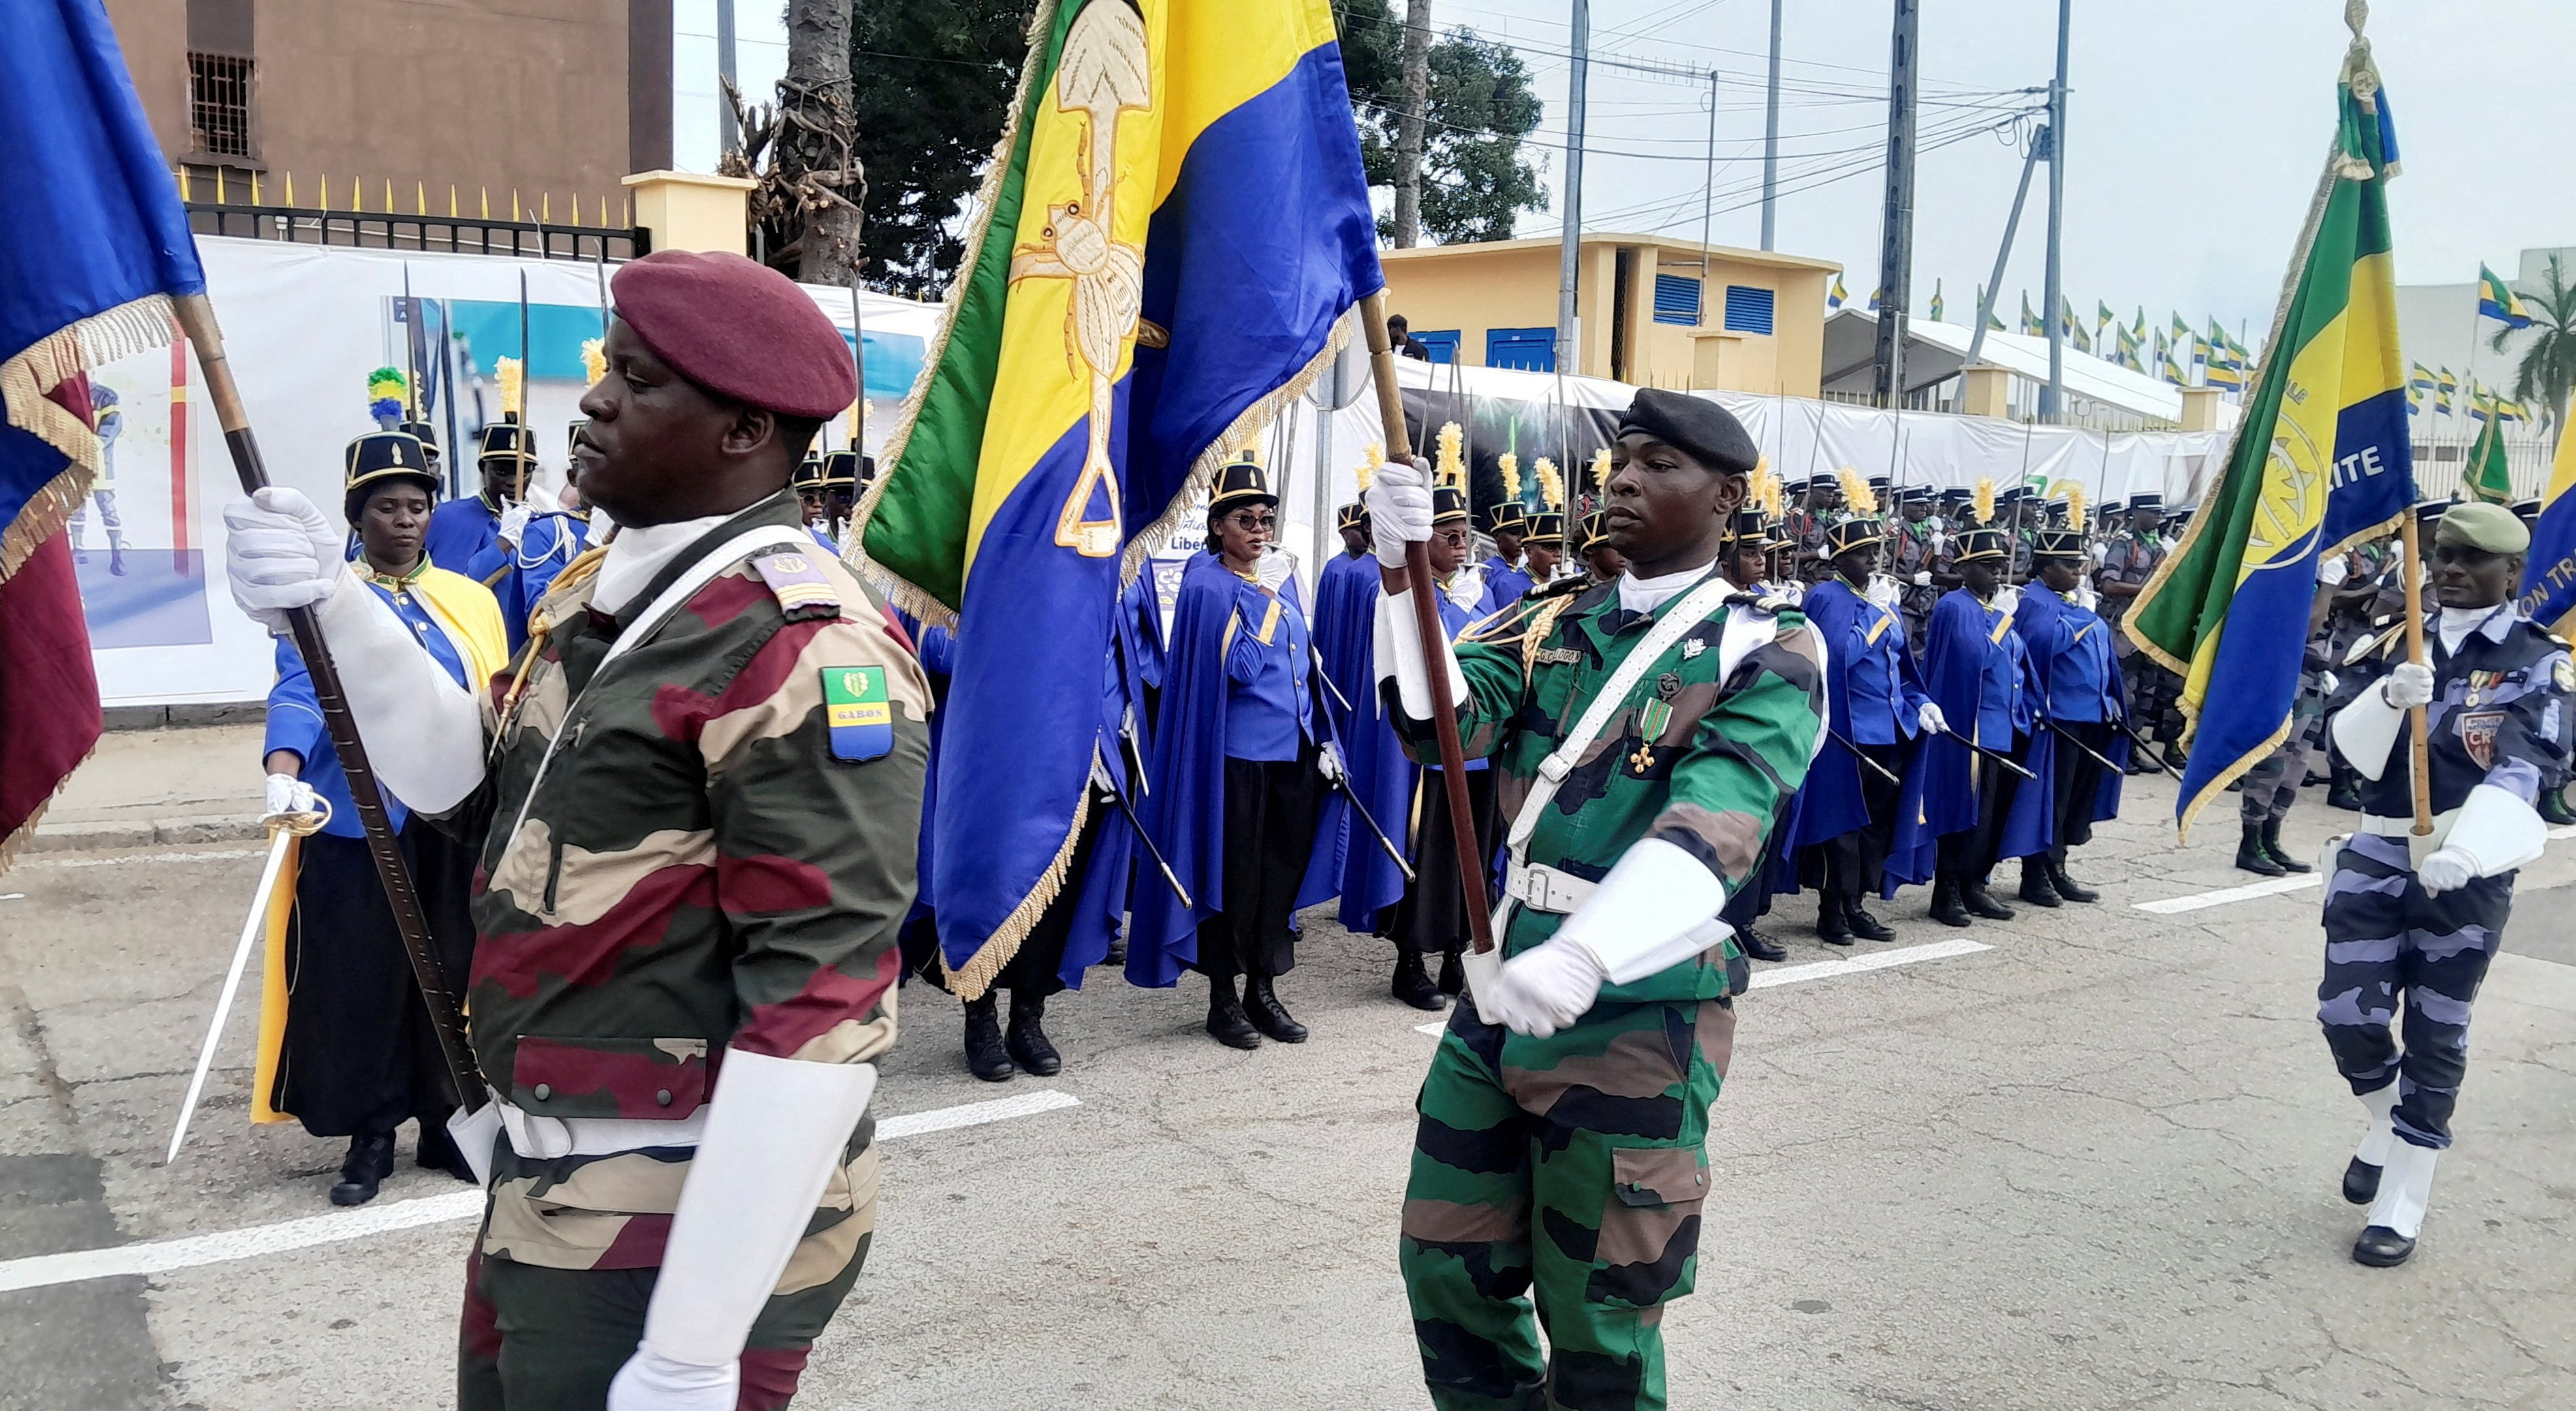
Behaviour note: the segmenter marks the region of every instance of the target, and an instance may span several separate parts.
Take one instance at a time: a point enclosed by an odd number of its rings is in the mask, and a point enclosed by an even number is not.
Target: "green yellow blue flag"
[[[2032,309],[2028,292],[2024,289],[2022,296],[2021,333],[2030,336],[2045,336],[2047,331],[2045,321]]]
[[[2183,539],[2128,612],[2122,629],[2142,651],[2184,677],[2183,706],[2194,719],[2195,738],[2176,810],[2184,836],[2197,814],[2287,737],[2307,638],[2318,557],[2383,532],[2408,512],[2414,498],[2385,187],[2399,158],[2390,106],[2358,25],[2339,83],[2338,139],[2293,263],[2294,284],[2278,312],[2269,349],[2223,469]]]
[[[1383,287],[1360,151],[1329,0],[1043,0],[1007,129],[980,194],[939,344],[903,411],[862,514],[852,561],[919,619],[956,628],[952,691],[944,711],[923,880],[954,989],[979,995],[1065,882],[1086,815],[1093,767],[1120,768],[1104,683],[1121,594],[1233,450],[1272,421],[1354,335],[1359,301]]]
[[[2468,499],[2496,504],[2509,504],[2514,498],[2510,469],[2504,438],[2505,417],[2502,404],[2481,393],[2473,417],[2482,427],[2470,450],[2464,470],[2462,488]]]
[[[1841,274],[1837,273],[1828,293],[1827,304],[1828,310],[1839,310],[1848,300],[1848,294]]]
[[[2576,436],[2561,436],[2549,482],[2543,492],[2543,507],[2532,527],[2532,539],[2520,588],[2520,609],[2562,638],[2576,627]]]
[[[1930,321],[1937,323],[1944,321],[1944,301],[1940,281],[1936,278],[1936,286],[1929,303]]]
[[[2519,297],[2504,280],[2481,263],[2478,317],[2497,320],[2506,324],[2510,330],[2530,327],[2534,320]]]

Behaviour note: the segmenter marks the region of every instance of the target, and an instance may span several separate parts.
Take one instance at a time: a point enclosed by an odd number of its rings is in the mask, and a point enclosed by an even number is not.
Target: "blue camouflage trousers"
[[[2377,1091],[2394,1079],[2401,1085],[2392,1121],[2396,1135],[2415,1145],[2440,1150],[2451,1145],[2450,1121],[2465,1070],[2471,1006],[2499,943],[2512,903],[2512,875],[2476,880],[2460,891],[2427,896],[2411,870],[2406,839],[2357,833],[2333,860],[2325,906],[2326,955],[2317,1012],[2338,1068],[2356,1095]],[[2402,993],[2404,1010],[2398,1035],[2392,1036]]]

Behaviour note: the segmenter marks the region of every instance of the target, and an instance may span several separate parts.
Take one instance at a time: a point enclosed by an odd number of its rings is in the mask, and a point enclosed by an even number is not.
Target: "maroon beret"
[[[857,398],[852,352],[840,331],[792,280],[742,255],[663,249],[623,265],[611,281],[616,315],[678,373],[712,393],[785,416],[822,420],[838,415]]]

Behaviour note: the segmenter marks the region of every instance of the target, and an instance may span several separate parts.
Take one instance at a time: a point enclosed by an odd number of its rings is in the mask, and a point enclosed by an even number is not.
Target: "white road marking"
[[[110,1277],[155,1274],[341,1242],[431,1225],[479,1219],[485,1206],[482,1191],[464,1190],[235,1230],[0,1262],[0,1293]],[[1018,1118],[1080,1105],[1078,1098],[1058,1090],[1044,1090],[1005,1098],[883,1119],[877,1125],[878,1140],[888,1141]]]
[[[2303,876],[2283,877],[2231,888],[2174,898],[2134,903],[2133,909],[2160,915],[2172,915],[2318,887],[2323,884],[2323,876],[2314,873]]]
[[[1755,971],[1750,988],[1761,989],[1813,980],[1870,972],[1915,963],[1967,955],[1994,949],[1987,944],[1961,938],[1892,950],[1874,951],[1851,957]],[[1414,1026],[1416,1032],[1436,1036],[1446,1031],[1446,1021]]]
[[[30,868],[74,868],[143,863],[177,863],[222,861],[266,857],[267,848],[221,849],[202,851],[112,855],[77,855],[57,858],[41,854],[20,859],[16,866]]]
[[[11,893],[9,894],[0,894],[0,902],[19,900],[25,899],[25,894],[21,893]]]

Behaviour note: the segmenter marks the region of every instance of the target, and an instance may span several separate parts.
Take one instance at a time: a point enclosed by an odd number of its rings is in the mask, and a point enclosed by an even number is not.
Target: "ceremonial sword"
[[[1149,832],[1122,790],[1112,787],[1108,792],[1129,819],[1136,834],[1163,874],[1186,911],[1194,908],[1194,903],[1188,891],[1151,837]],[[1150,788],[1143,770],[1141,751],[1123,721],[1119,738],[1129,764],[1129,776],[1143,792],[1150,794]]]
[[[1891,783],[1901,783],[1900,777],[1863,752],[1858,746],[1828,726],[1826,730],[1834,742],[1842,746],[1859,762],[1865,765]]]
[[[2170,763],[2142,737],[2137,734],[2132,726],[2125,719],[2117,723],[2118,727],[2138,751],[2159,770],[2179,782],[2183,782],[2183,775],[2172,767]]]
[[[1364,822],[1409,884],[1416,880],[1415,872],[1387,833],[1370,814],[1347,778],[1348,761],[1345,757],[1341,774],[1329,781],[1342,792],[1354,813]],[[1333,681],[1310,638],[1310,658],[1316,676],[1348,715],[1356,715],[1356,709]]]
[[[1990,759],[2026,780],[2036,780],[2037,775],[2005,754],[1982,746],[1946,726],[1933,733],[1948,737],[1978,755]]]
[[[2103,755],[2087,746],[2070,731],[2052,719],[2042,716],[2040,721],[2046,725],[2065,742],[2107,769],[2123,772],[2122,768]]]
[[[317,800],[319,811],[307,814],[281,814],[270,820],[271,839],[266,861],[218,998],[209,1029],[183,1099],[165,1159],[165,1166],[176,1160],[200,1098],[254,944],[264,932],[274,890],[281,877],[286,857],[296,838],[317,830],[330,814],[327,801]],[[292,820],[311,819],[310,826]]]

